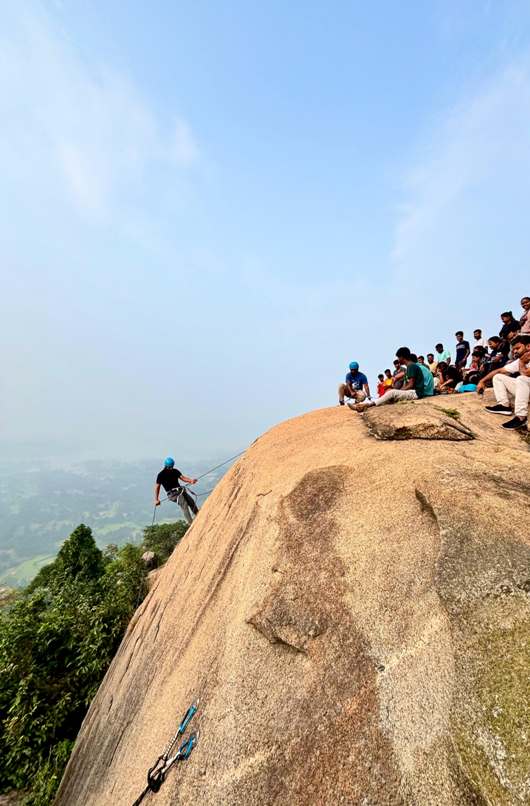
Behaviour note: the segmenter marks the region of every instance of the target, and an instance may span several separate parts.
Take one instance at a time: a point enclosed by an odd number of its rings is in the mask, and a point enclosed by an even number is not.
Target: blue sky
[[[336,387],[350,359],[359,360],[373,382],[402,343],[426,353],[438,339],[453,345],[455,329],[498,331],[498,314],[529,293],[530,210],[530,6],[525,2],[334,2],[154,2],[6,2],[0,34],[0,171],[0,256],[5,275],[0,314],[4,326],[0,447],[5,455],[17,454],[22,444],[50,454],[142,457],[170,453],[206,457],[241,448],[272,424],[301,412],[335,403]]]

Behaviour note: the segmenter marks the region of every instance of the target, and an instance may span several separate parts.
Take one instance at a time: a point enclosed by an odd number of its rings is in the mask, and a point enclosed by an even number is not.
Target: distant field
[[[98,546],[103,549],[109,542],[120,546],[127,542],[140,543],[143,529],[151,524],[153,517],[152,494],[154,476],[159,468],[158,462],[92,462],[66,467],[53,466],[46,462],[32,464],[30,468],[24,463],[14,465],[0,462],[0,584],[21,587],[31,581],[42,565],[53,560],[62,543],[79,524],[83,523],[91,528]],[[204,503],[209,492],[228,468],[220,468],[210,473],[195,490],[201,495],[200,504]],[[171,522],[181,517],[180,509],[170,503],[156,511],[156,523]],[[183,463],[186,467],[191,466],[198,477],[217,461],[213,459],[207,463]]]
[[[21,587],[29,583],[43,566],[53,561],[56,555],[39,555],[25,561],[3,573],[0,577],[0,584],[12,587]]]

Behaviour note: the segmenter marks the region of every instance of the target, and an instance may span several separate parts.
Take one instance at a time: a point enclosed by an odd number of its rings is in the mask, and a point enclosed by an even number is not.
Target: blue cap
[[[164,461],[164,466],[168,468],[173,467],[175,463],[173,458],[171,457],[167,457]]]
[[[353,371],[358,370],[359,368],[359,363],[355,361],[352,361],[349,365],[349,369]]]

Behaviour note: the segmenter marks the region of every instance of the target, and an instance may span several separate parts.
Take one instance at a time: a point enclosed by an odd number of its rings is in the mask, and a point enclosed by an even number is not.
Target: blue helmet
[[[352,371],[356,371],[359,370],[359,363],[355,361],[352,361],[349,365],[349,369]]]
[[[174,467],[175,462],[173,458],[171,457],[167,457],[164,461],[164,465],[166,468],[170,468]]]

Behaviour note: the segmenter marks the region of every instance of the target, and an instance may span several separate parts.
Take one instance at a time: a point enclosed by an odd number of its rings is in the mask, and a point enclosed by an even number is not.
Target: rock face
[[[423,401],[373,410],[362,416],[341,408],[321,410],[282,424],[260,438],[222,481],[162,571],[136,615],[85,720],[56,802],[61,806],[131,804],[145,786],[145,775],[176,729],[180,717],[194,698],[201,698],[194,726],[200,729],[199,743],[188,761],[172,769],[158,794],[149,794],[144,803],[212,806],[380,804],[521,804],[530,802],[528,747],[530,732],[528,689],[530,604],[530,452],[521,437],[499,428],[504,419],[483,413],[483,403],[475,396],[453,396],[448,404]]]

